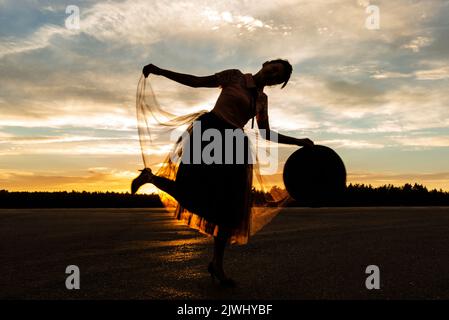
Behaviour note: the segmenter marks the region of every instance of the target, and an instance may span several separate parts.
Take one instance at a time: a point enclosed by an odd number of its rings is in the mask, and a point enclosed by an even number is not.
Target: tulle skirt
[[[212,111],[199,116],[183,145],[183,156],[178,168],[176,176],[176,190],[177,200],[179,204],[175,213],[176,218],[189,226],[203,233],[216,236],[221,227],[231,231],[230,243],[246,243],[250,232],[251,217],[252,160],[248,138],[241,128],[236,128],[216,115]],[[214,138],[204,142],[208,130],[212,129]]]
[[[159,189],[158,194],[166,209],[175,209],[175,217],[187,225],[205,234],[217,236],[221,227],[231,231],[230,244],[246,244],[251,236],[255,234],[271,221],[278,213],[288,198],[285,190],[272,187],[269,191],[260,172],[260,160],[258,150],[261,145],[256,131],[248,130],[236,135],[241,138],[248,135],[252,137],[252,145],[247,139],[243,153],[244,162],[236,161],[231,164],[221,163],[211,163],[200,156],[201,163],[195,161],[187,163],[179,160],[188,153],[184,141],[191,143],[199,140],[191,134],[194,123],[201,123],[200,132],[207,134],[207,129],[214,129],[221,133],[237,129],[213,113],[205,110],[183,115],[176,115],[167,111],[159,105],[149,81],[142,75],[139,81],[136,94],[136,108],[139,138],[144,166],[152,168],[157,165],[156,175],[169,180],[171,194]],[[159,153],[154,151],[165,149],[166,139],[174,137],[175,130],[187,125],[187,139],[177,139],[168,155],[162,161],[159,157]],[[233,142],[222,147],[220,156],[226,160],[229,156],[242,155],[241,144]],[[195,150],[188,156],[194,157],[210,151],[210,143],[200,143],[200,148]],[[257,190],[258,194],[257,200],[258,206],[254,206],[255,201],[252,201],[253,190]],[[152,133],[158,138],[152,138]]]

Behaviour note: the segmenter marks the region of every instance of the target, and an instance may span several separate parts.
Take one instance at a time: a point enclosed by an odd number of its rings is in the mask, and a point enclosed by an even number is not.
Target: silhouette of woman
[[[292,72],[292,67],[287,60],[278,59],[265,62],[262,67],[255,75],[243,73],[236,69],[227,70],[208,76],[195,76],[162,69],[152,64],[146,65],[143,69],[143,74],[146,79],[150,74],[159,75],[191,87],[206,87],[210,88],[221,87],[221,92],[213,109],[195,118],[195,125],[188,130],[188,138],[183,151],[183,157],[177,171],[175,180],[153,174],[150,168],[144,168],[139,176],[133,180],[131,187],[133,195],[144,183],[151,183],[177,200],[180,206],[195,214],[195,217],[201,220],[195,224],[204,232],[214,236],[214,256],[207,269],[213,278],[217,278],[222,286],[234,286],[235,282],[225,274],[223,267],[223,259],[225,248],[232,236],[240,234],[248,236],[251,202],[252,168],[251,154],[248,150],[248,139],[242,128],[252,118],[256,117],[261,136],[268,141],[274,135],[269,126],[267,96],[263,91],[265,86],[283,84],[282,88],[286,86]],[[214,150],[213,162],[203,157],[205,149],[208,148],[204,141],[204,134],[209,129],[214,129],[222,135],[223,139],[218,154]],[[314,145],[311,140],[294,138],[277,133],[277,143],[304,146]],[[230,130],[235,133],[229,145],[226,133]],[[199,128],[199,135],[195,135],[195,128]],[[176,217],[181,220],[181,209]],[[199,145],[201,149],[195,149],[195,142]],[[201,159],[194,160],[199,154]],[[189,222],[193,216],[189,216]]]

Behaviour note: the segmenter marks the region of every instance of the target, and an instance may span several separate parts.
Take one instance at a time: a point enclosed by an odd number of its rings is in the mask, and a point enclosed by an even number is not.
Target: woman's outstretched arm
[[[284,144],[292,145],[305,146],[312,146],[314,145],[313,141],[307,138],[301,139],[296,138],[284,135],[270,129],[268,116],[262,117],[257,117],[257,122],[259,129],[260,134],[264,139],[272,141],[277,139],[274,137],[278,137],[276,142]]]
[[[156,66],[152,64],[148,64],[143,69],[143,73],[146,78],[151,74],[160,75],[177,82],[184,85],[196,88],[199,87],[207,87],[211,88],[214,87],[218,87],[219,85],[216,75],[204,76],[197,76],[186,74],[179,73],[168,70],[163,69]]]

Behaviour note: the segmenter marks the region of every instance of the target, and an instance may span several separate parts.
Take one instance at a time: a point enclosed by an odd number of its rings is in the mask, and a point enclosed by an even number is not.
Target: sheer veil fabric
[[[145,167],[151,168],[156,175],[175,181],[177,172],[182,156],[184,146],[182,136],[192,131],[194,121],[209,110],[204,110],[183,115],[177,115],[159,105],[156,95],[150,83],[150,77],[146,78],[142,75],[138,83],[136,97],[137,126],[143,162]],[[282,189],[273,186],[269,191],[261,173],[260,150],[267,152],[277,147],[276,143],[267,141],[258,137],[258,130],[244,127],[244,132],[249,136],[251,152],[255,161],[249,168],[248,173],[251,184],[251,190],[258,190],[257,205],[252,197],[254,193],[248,192],[248,210],[246,218],[239,227],[234,230],[229,240],[230,244],[246,244],[251,236],[260,230],[276,216],[289,199],[288,194]],[[210,236],[217,235],[220,226],[212,224],[196,214],[185,209],[170,195],[158,189],[159,196],[164,206],[170,211],[174,210],[175,217],[190,227]]]

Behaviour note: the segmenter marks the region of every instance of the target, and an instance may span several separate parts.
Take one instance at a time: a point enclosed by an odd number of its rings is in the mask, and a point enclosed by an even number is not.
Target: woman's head
[[[290,63],[286,60],[280,59],[275,59],[277,60],[272,60],[264,62],[261,70],[259,71],[263,77],[263,78],[267,86],[275,85],[283,83],[282,88],[284,88],[288,82],[292,72],[292,67]]]

